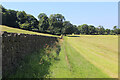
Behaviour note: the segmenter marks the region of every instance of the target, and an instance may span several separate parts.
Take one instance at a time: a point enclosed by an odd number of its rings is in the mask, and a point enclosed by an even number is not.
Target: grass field
[[[51,74],[49,74],[51,77],[56,78],[117,78],[118,76],[118,36],[112,35],[81,35],[77,37],[72,36],[68,37],[64,37],[64,40],[62,46],[61,52],[59,56],[60,58],[60,60],[53,64],[50,68]]]
[[[60,36],[53,35],[41,33],[29,31],[16,28],[9,27],[1,25],[0,26],[0,31],[4,31],[12,33],[20,33],[29,34],[33,34],[40,35],[47,36],[60,37]]]
[[[50,60],[52,61],[46,60],[49,58],[44,57],[45,55],[43,56],[44,58],[45,62],[41,64],[40,65],[41,56],[42,58],[41,53],[45,54],[47,53],[40,52],[35,54],[29,55],[31,56],[27,58],[27,63],[25,60],[24,65],[25,66],[21,69],[18,69],[17,73],[16,74],[11,76],[11,77],[18,78],[39,78],[44,77],[49,78],[47,77],[54,78],[118,78],[118,36],[112,35],[81,35],[78,37],[71,36],[69,37],[64,37],[64,40],[60,40],[61,50],[59,54],[59,56],[57,60]]]
[[[12,77],[17,77],[22,78],[24,75],[24,78],[34,78],[32,77],[38,78],[42,77],[61,78],[117,78],[118,76],[118,36],[114,35],[76,35],[72,36],[67,36],[62,40],[60,40],[61,46],[61,50],[59,54],[59,59],[51,62],[49,61],[45,61],[47,62],[39,65],[41,57],[40,52],[38,55],[37,53],[32,55],[28,58],[27,59],[28,63],[27,61],[24,65],[25,66],[23,70],[18,70],[15,76],[13,74]],[[0,26],[0,31],[5,31],[15,33],[34,34],[48,36],[56,36],[52,35],[39,33],[29,31],[17,29],[4,26]],[[29,73],[26,75],[24,74]],[[57,35],[56,37],[58,37]],[[42,71],[41,69],[42,67]],[[47,65],[48,64],[50,65]],[[43,66],[40,66],[41,65]]]

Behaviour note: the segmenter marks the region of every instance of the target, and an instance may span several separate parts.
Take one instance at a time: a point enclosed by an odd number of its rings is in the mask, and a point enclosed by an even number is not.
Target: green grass
[[[59,37],[61,36],[59,36],[53,35],[41,33],[29,31],[16,28],[9,27],[1,25],[0,26],[0,31],[4,31],[12,33],[17,33],[30,34],[41,35],[46,36]]]
[[[112,35],[78,35],[81,37],[64,37],[64,40],[60,40],[61,44],[61,50],[57,59],[52,58],[51,56],[51,59],[49,59],[50,57],[46,56],[46,52],[43,50],[40,51],[26,57],[24,61],[23,63],[22,61],[23,66],[18,68],[18,70],[15,74],[10,76],[10,77],[15,78],[54,78],[117,78],[118,76],[118,36]],[[53,52],[51,52],[52,55],[57,53]],[[43,62],[41,63],[41,58]],[[96,79],[98,80],[100,79]]]
[[[60,57],[60,61],[58,61],[51,66],[50,67],[51,74],[48,74],[53,78],[118,78],[118,36],[112,35],[80,35],[80,37],[64,37],[64,41],[62,47],[61,52],[59,56]],[[67,60],[66,58],[67,56]]]
[[[64,37],[64,40],[61,40],[61,50],[59,54],[59,59],[53,60],[55,59],[51,59],[51,61],[45,54],[47,53],[43,51],[37,52],[31,55],[27,56],[26,55],[25,62],[22,62],[20,63],[24,65],[22,67],[20,66],[16,73],[14,75],[10,75],[10,77],[19,78],[43,78],[47,77],[54,78],[118,78],[118,36],[114,35],[71,35],[73,36],[68,36]],[[50,34],[45,34],[34,32],[18,29],[13,28],[4,26],[0,26],[0,31],[5,31],[15,33],[34,34],[48,36],[58,37],[59,36],[48,35]],[[42,65],[40,62],[42,58],[43,62]],[[51,54],[55,54],[54,52]]]

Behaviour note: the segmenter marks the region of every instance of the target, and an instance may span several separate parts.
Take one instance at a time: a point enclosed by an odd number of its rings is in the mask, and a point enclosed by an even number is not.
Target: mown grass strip
[[[102,36],[98,37],[100,36],[95,37],[97,36],[82,36],[78,38],[73,38],[69,37],[68,43],[72,45],[70,46],[73,46],[74,49],[79,52],[80,56],[81,55],[87,60],[91,63],[93,64],[100,69],[105,73],[112,77],[113,78],[117,78],[118,76],[118,57],[117,57],[118,55],[117,54],[119,53],[115,52],[118,48],[116,48],[111,49],[112,48],[110,46],[118,47],[117,46],[117,38],[116,36],[107,36],[106,34],[106,37]],[[107,51],[106,48],[111,48],[110,49],[112,50],[109,51],[108,49]],[[104,47],[104,49],[100,46],[104,46],[106,47],[105,49]],[[116,37],[115,39],[112,38]],[[109,39],[109,40],[107,39],[108,37]],[[106,42],[108,43],[103,43]],[[109,46],[108,44],[109,42]],[[76,43],[73,43],[74,42]],[[112,56],[114,57],[111,57]]]

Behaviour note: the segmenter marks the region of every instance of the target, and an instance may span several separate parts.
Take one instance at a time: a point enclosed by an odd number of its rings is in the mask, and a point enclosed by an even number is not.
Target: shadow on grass
[[[23,61],[21,61],[21,67],[20,65],[16,72],[15,74],[9,76],[9,78],[47,78],[48,77],[49,79],[49,76],[46,76],[50,73],[49,70],[50,66],[51,66],[55,59],[57,61],[61,60],[58,58],[60,50],[61,50],[61,47],[59,45],[55,48],[57,48],[54,54],[52,56],[52,52],[51,55],[48,56],[48,52],[47,54],[45,49],[41,49],[41,50],[34,53],[30,55],[26,56],[25,57]]]
[[[70,37],[81,37],[79,36],[67,36]]]

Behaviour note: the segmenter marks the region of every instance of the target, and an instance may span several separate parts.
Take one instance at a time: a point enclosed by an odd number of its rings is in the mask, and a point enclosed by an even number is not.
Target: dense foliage
[[[65,21],[65,17],[61,14],[51,14],[49,18],[45,13],[41,13],[38,15],[38,19],[40,20],[38,20],[32,15],[28,14],[27,15],[25,11],[18,11],[5,9],[1,4],[0,7],[0,14],[2,14],[2,25],[5,25],[10,27],[19,28],[23,29],[28,30],[34,31],[47,33],[54,34],[65,34],[63,35],[69,34],[73,34],[71,33],[78,34],[95,35],[95,34],[98,35],[109,35],[109,34],[113,35],[118,34],[120,33],[120,29],[116,26],[113,27],[113,30],[107,29],[106,29],[102,26],[94,27],[96,26],[84,24],[80,25],[77,26],[72,24],[72,23],[69,22],[71,21]]]

